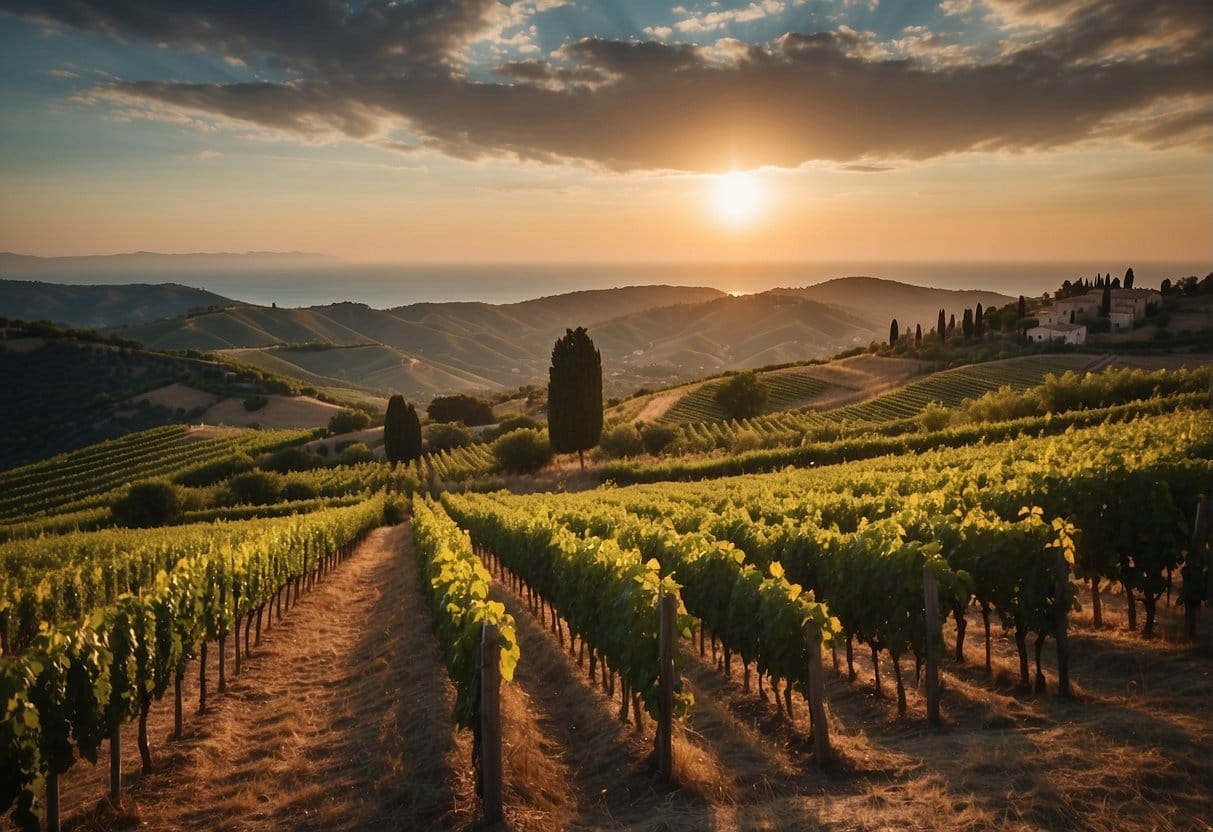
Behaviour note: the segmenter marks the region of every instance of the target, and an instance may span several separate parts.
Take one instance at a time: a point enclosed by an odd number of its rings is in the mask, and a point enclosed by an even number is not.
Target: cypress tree
[[[937,326],[937,332],[941,341],[946,340],[946,321],[945,310],[941,308],[938,313]]]
[[[965,309],[963,314],[962,327],[963,336],[967,339],[972,338],[974,333],[973,314],[971,309]]]
[[[1124,276],[1123,285],[1125,289],[1132,289],[1135,277],[1133,269],[1130,266],[1127,270]]]
[[[1111,309],[1111,288],[1110,284],[1104,283],[1100,309],[1100,317],[1109,317]]]
[[[954,333],[956,326],[955,316],[953,313],[949,318],[949,324],[948,322],[947,332],[950,334]]]
[[[921,324],[916,324],[915,337],[915,341],[916,345],[920,345],[922,341],[922,329]]]
[[[889,342],[891,346],[895,345],[900,335],[898,322],[895,317],[891,322],[889,336]]]
[[[420,420],[415,407],[412,403],[408,403],[404,409],[401,434],[402,461],[409,462],[420,458],[422,454],[422,434]]]
[[[566,335],[555,342],[549,374],[548,401],[548,422],[550,442],[558,453],[578,452],[580,465],[584,470],[584,451],[596,447],[601,437],[603,420],[601,356],[583,326],[576,330],[566,329]]]
[[[1020,294],[1018,302],[1017,318],[1022,319],[1026,317],[1026,302],[1024,296]]]
[[[974,318],[974,333],[975,337],[980,338],[984,336],[984,317],[982,303],[977,303]]]
[[[404,461],[404,432],[405,402],[402,395],[397,394],[390,397],[386,410],[383,435],[385,455],[388,462],[394,464]]]

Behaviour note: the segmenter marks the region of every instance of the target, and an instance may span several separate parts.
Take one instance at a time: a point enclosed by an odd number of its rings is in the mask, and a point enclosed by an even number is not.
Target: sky
[[[751,0],[671,5],[650,0],[467,0],[0,0],[0,250],[48,256],[135,251],[309,251],[368,261],[773,261],[918,260],[1213,261],[1213,13],[1207,0]]]

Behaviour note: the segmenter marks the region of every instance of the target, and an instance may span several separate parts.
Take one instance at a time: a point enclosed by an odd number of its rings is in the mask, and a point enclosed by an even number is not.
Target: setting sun
[[[713,177],[710,181],[710,202],[713,213],[723,223],[730,226],[738,227],[752,225],[762,214],[765,206],[766,196],[761,184],[753,172],[736,171]]]

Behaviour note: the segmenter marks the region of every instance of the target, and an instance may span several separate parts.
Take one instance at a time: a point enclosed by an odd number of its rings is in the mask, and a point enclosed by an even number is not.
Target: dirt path
[[[436,827],[451,808],[450,772],[452,691],[430,630],[430,619],[419,590],[409,525],[374,531],[355,553],[267,633],[238,678],[229,681],[226,695],[212,692],[207,713],[198,717],[187,704],[187,736],[175,744],[165,739],[171,730],[171,703],[156,705],[150,733],[160,768],[147,778],[135,778],[124,801],[128,821],[137,820],[146,829],[201,830],[362,830]],[[72,823],[78,829],[113,828],[115,819],[101,811]],[[75,790],[87,790],[87,774],[104,774],[104,764],[92,770],[85,764]],[[128,742],[127,770],[138,770],[134,742]],[[104,780],[98,779],[92,791],[94,802],[105,792]]]

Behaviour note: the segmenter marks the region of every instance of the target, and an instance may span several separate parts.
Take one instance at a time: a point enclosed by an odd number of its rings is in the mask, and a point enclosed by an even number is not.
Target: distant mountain
[[[93,255],[62,257],[41,257],[4,252],[0,252],[0,275],[7,278],[61,275],[101,275],[155,273],[189,272],[319,267],[337,262],[336,258],[320,254],[293,252],[200,253],[170,254],[141,251],[114,255]]]
[[[925,333],[935,326],[939,309],[943,307],[947,316],[955,314],[958,325],[962,321],[964,308],[974,309],[978,302],[986,309],[1007,305],[1018,298],[982,290],[954,290],[931,288],[865,276],[852,276],[839,278],[802,288],[772,290],[773,293],[787,294],[844,308],[877,322],[883,321],[883,333],[878,329],[879,337],[887,337],[889,323],[896,317],[903,332],[908,328],[912,332],[915,324],[921,324]]]
[[[231,305],[233,301],[212,293],[175,284],[69,285],[30,281],[0,280],[0,316],[27,321],[46,320],[77,327],[98,329],[145,323],[182,314],[200,308]]]
[[[128,307],[137,320],[119,331],[155,349],[226,350],[230,359],[296,377],[325,388],[360,388],[380,396],[395,391],[423,402],[440,394],[546,384],[552,346],[568,327],[586,326],[603,356],[607,396],[629,393],[638,387],[667,385],[717,372],[828,357],[842,350],[886,338],[892,316],[909,330],[918,321],[929,331],[941,306],[960,320],[966,307],[1002,305],[1012,299],[995,293],[939,290],[857,276],[799,289],[782,289],[738,298],[712,288],[641,286],[577,292],[500,305],[478,302],[419,303],[384,310],[349,302],[304,308],[275,308],[239,303],[203,293],[189,295],[157,321],[150,300],[158,292],[181,292],[183,287],[121,287],[131,292],[109,305],[92,302],[93,318],[73,322],[95,323],[108,308]],[[73,320],[67,311],[56,315],[25,313],[21,316]],[[188,312],[181,306],[213,306],[205,311]]]

